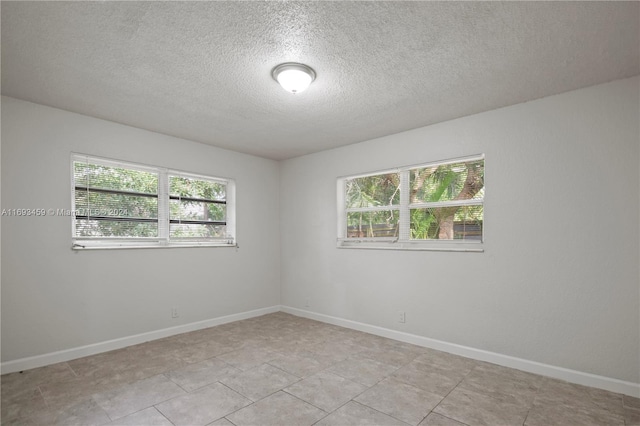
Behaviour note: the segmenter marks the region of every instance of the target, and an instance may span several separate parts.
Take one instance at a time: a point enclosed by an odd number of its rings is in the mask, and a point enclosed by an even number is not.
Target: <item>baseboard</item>
[[[640,384],[592,374],[541,363],[492,352],[433,339],[376,326],[281,305],[281,311],[294,315],[348,328],[388,338],[466,357],[528,372],[558,379],[573,383],[602,389],[635,397],[640,397]]]
[[[93,344],[45,354],[4,362],[0,366],[1,374],[11,373],[67,361],[82,357],[101,353],[183,333],[194,331],[227,323],[259,316],[280,311],[280,305],[225,316],[163,329],[134,335]]]

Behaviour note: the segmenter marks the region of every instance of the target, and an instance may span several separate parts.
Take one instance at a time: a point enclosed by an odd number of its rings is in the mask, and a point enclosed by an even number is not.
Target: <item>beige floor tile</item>
[[[391,339],[386,339],[387,344],[386,345],[388,348],[409,353],[413,353],[417,355],[422,354],[429,349],[409,343]]]
[[[444,370],[454,370],[462,374],[467,375],[473,368],[483,365],[491,365],[460,356],[440,351],[425,348],[422,353],[413,360],[413,363],[418,364],[422,364],[428,366],[434,366]]]
[[[562,405],[575,410],[584,410],[588,412],[602,410],[613,413],[622,417],[624,416],[623,400],[622,395],[598,389],[588,387],[548,378],[544,381],[539,390],[535,400],[536,405],[540,406],[547,405],[551,406]]]
[[[158,405],[155,407],[176,426],[190,426],[205,425],[236,411],[252,403],[252,401],[235,392],[227,387],[219,383],[214,384],[197,390],[188,394],[174,398]]]
[[[408,350],[403,347],[395,347],[391,345],[385,345],[380,349],[366,349],[360,353],[361,356],[399,368],[406,365],[417,357],[419,353],[413,350]]]
[[[296,324],[286,320],[269,321],[261,318],[257,318],[252,324],[253,330],[257,333],[268,337],[282,335],[288,335],[297,332],[297,328]]]
[[[133,379],[132,377],[119,374],[115,374],[111,376],[104,376],[98,379],[77,378],[72,381],[54,382],[42,385],[39,388],[48,407],[52,409],[60,410],[85,400],[93,394],[105,392],[115,389],[130,383]]]
[[[235,426],[235,425],[225,418],[221,418],[223,419],[219,419],[213,422],[206,426]]]
[[[154,407],[150,407],[129,415],[117,420],[113,421],[104,426],[173,426],[173,424]]]
[[[111,421],[106,412],[92,399],[87,399],[68,407],[57,411],[53,410],[49,413],[34,417],[37,424],[48,425],[81,425],[86,426],[97,425],[103,425]]]
[[[218,381],[222,378],[239,372],[240,371],[220,359],[212,358],[165,373],[168,378],[188,392],[200,388]]]
[[[56,413],[56,417],[55,424],[60,425],[67,425],[71,424],[88,426],[91,425],[102,425],[111,420],[107,414],[93,399],[89,399],[73,406]]]
[[[329,372],[323,371],[307,378],[285,389],[285,391],[327,412],[331,412],[347,402],[367,389],[367,387]]]
[[[6,394],[11,394],[13,390],[19,389],[34,388],[40,385],[55,382],[74,380],[76,375],[67,363],[59,363],[43,367],[7,374],[0,376],[0,386],[2,393],[2,399],[4,400]]]
[[[385,348],[390,348],[392,340],[387,338],[382,337],[366,333],[361,333],[355,337],[354,340],[356,342],[367,350],[381,350]]]
[[[174,336],[172,337],[158,340],[126,348],[126,352],[129,356],[128,361],[129,369],[138,370],[148,370],[149,374],[156,375],[185,364],[187,363],[181,360],[178,354],[185,346]]]
[[[247,347],[242,349],[230,352],[217,356],[217,358],[227,363],[236,368],[244,371],[249,370],[260,365],[268,362],[278,357],[277,353],[258,348],[259,347]]]
[[[219,381],[244,396],[254,401],[256,401],[284,388],[299,380],[299,378],[275,367],[268,364],[263,364],[258,367],[223,378]]]
[[[326,340],[323,337],[307,333],[294,333],[287,335],[278,335],[271,338],[265,342],[264,346],[266,349],[285,354],[303,351],[309,351],[312,346],[317,344],[321,344]]]
[[[323,358],[332,362],[339,362],[358,353],[363,351],[365,348],[358,345],[352,342],[332,340],[332,341],[316,344],[309,347],[309,351],[317,354]]]
[[[218,338],[223,338],[228,336],[229,332],[223,330],[218,327],[211,327],[180,334],[174,337],[184,345],[192,345],[201,343],[206,342],[214,341]]]
[[[624,413],[625,425],[630,426],[640,426],[640,409],[637,409],[625,408]]]
[[[338,363],[328,370],[335,374],[366,386],[372,386],[392,374],[397,368],[397,367],[367,358],[355,356]]]
[[[637,398],[626,395],[623,395],[623,403],[624,407],[630,408],[633,409],[640,410],[640,398]]]
[[[522,425],[528,413],[529,407],[524,405],[514,403],[471,391],[455,389],[434,409],[434,412],[469,425]]]
[[[385,379],[356,398],[355,401],[384,413],[388,415],[412,425],[418,425],[427,415],[443,398],[440,396],[393,379]]]
[[[94,394],[93,398],[107,413],[111,419],[117,419],[170,399],[187,393],[163,375],[160,375],[135,382],[110,391]]]
[[[443,397],[456,387],[464,378],[464,373],[449,369],[445,369],[435,366],[427,366],[424,364],[413,362],[397,370],[390,376],[397,380],[441,396]]]
[[[560,426],[567,425],[594,426],[599,426],[603,425],[612,426],[621,426],[625,425],[625,421],[624,417],[596,407],[590,409],[576,406],[571,407],[561,404],[546,404],[542,405],[534,404],[533,408],[529,411],[525,424],[527,426],[551,426],[556,425]]]
[[[176,357],[189,364],[195,363],[221,355],[238,349],[242,346],[238,344],[221,343],[214,340],[210,341],[206,341],[197,343],[190,345],[186,345],[181,349],[175,352]]]
[[[311,426],[327,414],[319,409],[284,392],[278,392],[232,414],[227,417],[235,426],[254,426],[258,425],[265,426]]]
[[[81,377],[96,376],[97,373],[106,368],[110,370],[123,368],[130,359],[130,352],[128,352],[126,348],[110,351],[90,356],[84,357],[69,361],[67,363],[77,376]]]
[[[489,364],[484,364],[476,367],[463,379],[458,388],[477,392],[492,396],[499,399],[510,400],[515,403],[531,406],[544,379],[540,376],[516,370]]]
[[[180,338],[180,334],[150,341],[126,347],[126,353],[130,354],[132,357],[145,356],[152,357],[163,356],[171,353],[184,347],[184,343]]]
[[[427,416],[418,426],[467,426],[464,424],[449,418],[433,412]]]
[[[10,391],[3,390],[1,405],[1,417],[3,425],[7,421],[26,417],[35,413],[43,412],[47,410],[47,406],[44,398],[40,391],[37,387],[26,387],[24,390],[17,387]]]
[[[68,363],[78,377],[96,382],[111,380],[117,376],[121,378],[120,382],[130,382],[154,376],[188,364],[171,351],[165,352],[162,348],[163,344],[154,341],[155,345],[145,344],[130,347],[119,350],[71,361]],[[157,348],[152,351],[152,347]]]
[[[406,426],[406,423],[391,417],[385,414],[356,402],[350,401],[317,423],[316,426],[343,426],[347,425],[352,426],[358,425],[365,426]]]
[[[327,368],[328,364],[320,361],[311,353],[303,351],[296,354],[298,355],[288,354],[281,354],[267,363],[289,373],[301,378],[307,377]]]

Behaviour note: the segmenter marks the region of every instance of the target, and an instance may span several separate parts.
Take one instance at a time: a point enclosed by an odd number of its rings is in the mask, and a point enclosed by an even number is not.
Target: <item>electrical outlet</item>
[[[406,321],[406,315],[404,311],[399,311],[398,320],[398,322],[403,323],[407,322]]]
[[[174,318],[178,318],[179,316],[178,309],[177,307],[173,307],[171,311],[171,317]]]

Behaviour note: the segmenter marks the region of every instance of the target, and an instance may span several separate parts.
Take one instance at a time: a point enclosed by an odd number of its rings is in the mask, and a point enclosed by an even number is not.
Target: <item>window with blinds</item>
[[[161,168],[74,154],[72,158],[72,236],[74,249],[99,248],[207,245],[218,246],[235,246],[234,206],[233,202],[235,186],[233,180],[198,175]]]
[[[226,182],[208,179],[189,177],[185,175],[169,175],[170,238],[178,239],[203,238],[226,238],[226,204]]]
[[[478,251],[482,251],[484,223],[484,155],[399,168],[395,170],[338,178],[338,247]]]

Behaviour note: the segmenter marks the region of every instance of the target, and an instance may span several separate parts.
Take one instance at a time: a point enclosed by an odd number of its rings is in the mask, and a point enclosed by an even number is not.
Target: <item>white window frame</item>
[[[171,169],[77,153],[72,153],[70,165],[71,173],[71,233],[73,250],[102,249],[153,248],[198,247],[237,247],[236,234],[236,215],[235,180],[228,178],[214,177]],[[138,170],[158,174],[158,237],[76,237],[75,200],[75,183],[74,164],[77,160],[107,166]],[[226,188],[226,236],[222,238],[170,238],[169,181],[170,176],[175,176],[208,181],[224,184]]]
[[[337,178],[337,248],[404,250],[452,251],[467,252],[484,252],[484,220],[483,218],[482,235],[480,240],[416,240],[410,238],[410,210],[418,208],[432,208],[437,207],[473,205],[484,205],[484,199],[451,201],[410,203],[409,184],[409,175],[410,171],[418,168],[433,167],[442,165],[481,160],[485,160],[484,154],[401,167],[341,177]],[[358,208],[346,208],[346,181],[353,179],[387,174],[396,173],[400,175],[400,202],[396,205],[392,205]],[[389,211],[394,210],[399,211],[399,228],[398,237],[347,238],[347,213],[363,211]]]

